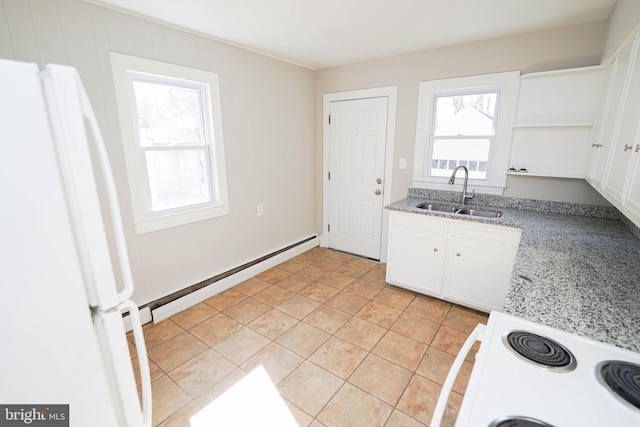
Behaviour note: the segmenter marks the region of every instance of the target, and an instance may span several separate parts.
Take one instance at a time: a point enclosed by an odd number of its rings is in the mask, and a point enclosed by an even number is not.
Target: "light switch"
[[[405,158],[400,158],[399,161],[399,168],[402,169],[406,169],[407,159]]]

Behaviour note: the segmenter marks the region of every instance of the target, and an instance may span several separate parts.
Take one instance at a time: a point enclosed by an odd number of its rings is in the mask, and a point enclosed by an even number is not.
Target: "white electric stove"
[[[456,371],[474,341],[478,339],[482,341],[456,423],[456,427],[470,426],[495,427],[527,427],[540,426],[567,427],[640,426],[640,354],[497,312],[491,312],[487,326],[479,325],[461,351],[446,381],[433,418],[432,426],[438,426]]]

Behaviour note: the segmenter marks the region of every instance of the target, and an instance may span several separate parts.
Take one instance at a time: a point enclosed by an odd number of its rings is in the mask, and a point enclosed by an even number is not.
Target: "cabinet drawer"
[[[450,222],[448,218],[442,218],[434,216],[421,214],[392,211],[390,214],[390,225],[394,225],[428,232],[442,234],[448,234]]]
[[[453,220],[451,226],[451,236],[471,239],[480,240],[484,242],[517,247],[519,244],[521,234],[521,230],[515,228],[503,226],[486,224],[476,222],[472,223],[458,220]]]

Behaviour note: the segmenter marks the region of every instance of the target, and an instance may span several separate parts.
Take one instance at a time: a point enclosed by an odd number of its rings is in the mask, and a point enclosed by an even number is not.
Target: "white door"
[[[380,259],[383,207],[383,195],[388,98],[380,97],[330,102],[330,122],[329,234],[329,247],[351,253],[374,259]]]

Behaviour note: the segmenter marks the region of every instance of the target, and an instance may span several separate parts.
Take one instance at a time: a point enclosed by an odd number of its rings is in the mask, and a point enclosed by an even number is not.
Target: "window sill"
[[[222,216],[228,215],[230,211],[229,204],[224,204],[197,210],[170,214],[151,218],[147,218],[136,221],[134,225],[136,234],[143,234],[183,225]]]

